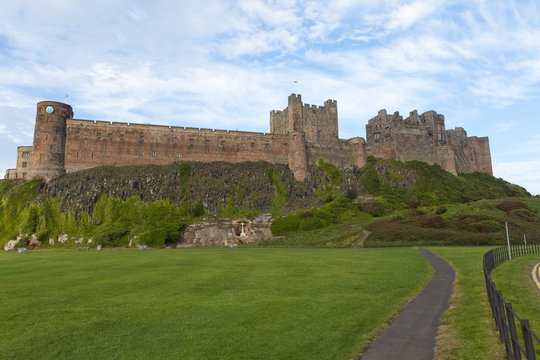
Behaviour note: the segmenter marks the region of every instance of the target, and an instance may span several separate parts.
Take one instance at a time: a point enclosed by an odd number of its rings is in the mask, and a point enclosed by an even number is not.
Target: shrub
[[[409,208],[414,209],[418,208],[421,204],[417,196],[413,195],[409,200],[408,204]]]
[[[404,214],[407,216],[411,217],[420,216],[425,214],[422,210],[416,209],[410,209]]]
[[[497,208],[506,212],[506,213],[510,213],[513,210],[523,209],[530,210],[526,204],[522,202],[514,200],[504,200],[504,201],[496,205]]]
[[[536,214],[533,212],[527,209],[521,208],[523,209],[517,209],[509,211],[508,214],[512,216],[516,216],[522,219],[523,220],[530,222],[535,222],[536,220]]]
[[[194,217],[199,217],[205,214],[205,211],[203,203],[201,198],[199,198],[199,199],[193,206],[191,210],[191,216]]]
[[[447,224],[444,218],[439,215],[434,215],[428,217],[421,221],[421,226],[427,227],[438,228],[442,228],[447,226]]]
[[[443,206],[439,206],[436,211],[436,214],[440,215],[446,213],[448,209],[446,208],[448,207]]]
[[[479,232],[486,233],[490,233],[497,232],[503,229],[503,227],[500,223],[495,220],[483,220],[476,223],[471,224],[472,228]]]

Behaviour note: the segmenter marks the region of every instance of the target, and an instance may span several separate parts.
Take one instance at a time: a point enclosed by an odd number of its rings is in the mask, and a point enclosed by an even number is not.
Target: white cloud
[[[402,5],[388,16],[388,21],[385,26],[389,29],[393,30],[400,29],[407,29],[422,19],[436,11],[441,5],[441,1],[429,0],[418,0],[411,3]]]

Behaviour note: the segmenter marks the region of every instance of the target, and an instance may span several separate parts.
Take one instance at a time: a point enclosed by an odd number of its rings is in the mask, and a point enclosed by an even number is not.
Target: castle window
[[[139,155],[141,157],[145,156],[144,155],[144,152],[140,152]]]
[[[76,158],[79,158],[79,152],[76,153]]]
[[[119,136],[120,143],[121,141],[123,144],[124,140],[124,136],[125,135],[121,134]]]
[[[267,142],[265,145],[265,150],[269,150],[270,146]]]
[[[439,141],[442,140],[442,135],[440,134],[438,134],[437,137]]]
[[[27,173],[24,173],[22,174],[23,178],[26,178]]]
[[[88,142],[88,140],[86,139],[84,139],[84,147],[87,148]]]
[[[29,156],[29,152],[23,152],[22,155],[23,158],[28,158]]]
[[[144,137],[142,134],[139,139],[139,142],[140,144],[144,142]]]
[[[27,162],[22,162],[22,167],[25,168],[27,167]]]
[[[193,145],[194,141],[191,137],[189,140],[189,145]]]
[[[320,130],[318,131],[317,132],[317,139],[320,140],[320,136],[321,134]]]
[[[205,144],[206,148],[208,148],[210,144],[209,140],[207,140],[209,139],[205,140]]]
[[[108,140],[111,141],[112,141],[112,137],[113,137],[112,133],[109,133],[108,136]]]
[[[250,144],[252,151],[255,147],[255,143],[252,143]]]
[[[176,158],[180,158],[180,153],[176,152],[178,153],[175,154]]]
[[[79,135],[79,133],[77,130],[75,133],[75,139],[78,139]]]
[[[100,140],[101,138],[101,134],[99,131],[97,134],[97,140]]]
[[[178,142],[178,139],[177,138],[173,138],[173,145],[175,145],[176,146]]]
[[[225,147],[225,141],[221,141],[220,145],[222,149],[223,148]]]
[[[152,157],[156,157],[156,152],[152,152]]]
[[[377,140],[378,140],[380,136],[377,132],[375,135],[374,133],[374,139]]]

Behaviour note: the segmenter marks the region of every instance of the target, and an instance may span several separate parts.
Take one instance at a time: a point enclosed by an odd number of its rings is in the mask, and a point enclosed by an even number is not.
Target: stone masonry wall
[[[45,101],[38,103],[33,147],[19,147],[17,168],[8,170],[5,178],[42,177],[48,181],[63,174],[99,166],[145,165],[150,164],[162,165],[185,161],[198,161],[202,162],[223,161],[236,163],[246,161],[264,161],[276,164],[287,164],[296,179],[302,181],[309,177],[308,166],[317,164],[320,157],[342,168],[365,165],[367,156],[404,161],[417,160],[439,165],[453,174],[473,172],[477,171],[492,174],[489,141],[487,137],[469,137],[463,128],[445,130],[444,116],[433,111],[426,112],[420,115],[414,109],[405,120],[398,112],[388,115],[386,110],[382,110],[366,124],[366,140],[358,137],[347,140],[339,139],[337,104],[336,100],[326,100],[323,106],[303,104],[301,95],[291,94],[288,98],[288,106],[283,110],[270,112],[270,133],[264,133],[218,130],[73,119],[73,112],[71,106],[57,102]],[[27,159],[23,154],[30,154]]]
[[[72,172],[102,165],[123,165],[166,164],[182,161],[228,161],[232,162],[253,161],[265,161],[273,163],[287,163],[286,151],[288,137],[282,135],[235,131],[218,130],[134,124],[68,119],[67,124],[66,155],[66,172]]]

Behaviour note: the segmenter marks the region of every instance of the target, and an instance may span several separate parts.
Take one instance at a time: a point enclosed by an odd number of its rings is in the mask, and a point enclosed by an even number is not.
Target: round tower
[[[37,104],[37,110],[34,135],[31,165],[27,177],[31,179],[39,177],[43,178],[48,181],[65,173],[65,165],[66,120],[73,117],[73,111],[70,105],[58,102],[50,101],[42,101]]]
[[[295,131],[291,131],[289,134],[288,159],[288,164],[289,168],[293,173],[296,180],[300,181],[304,181],[308,176],[308,172],[307,155],[305,134],[303,132]]]

